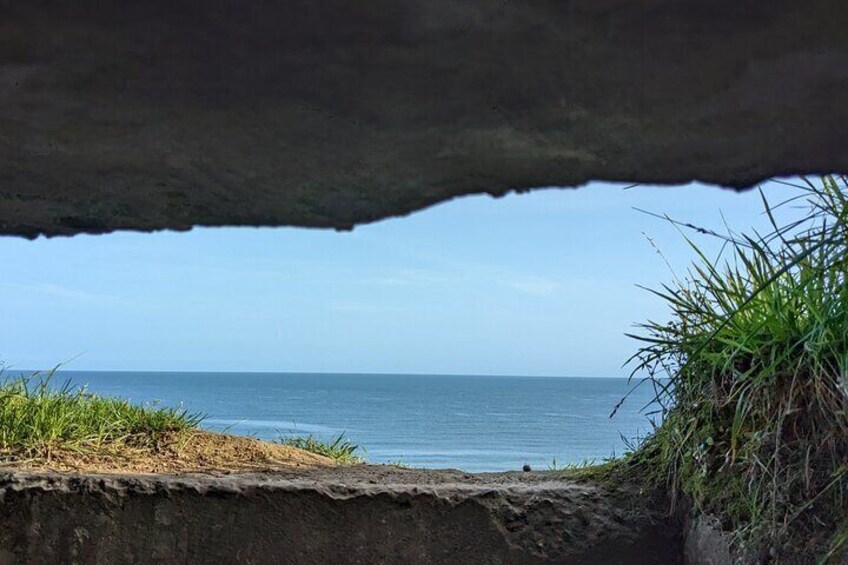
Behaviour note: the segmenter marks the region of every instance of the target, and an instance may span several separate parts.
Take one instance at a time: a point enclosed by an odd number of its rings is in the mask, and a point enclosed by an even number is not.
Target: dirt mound
[[[139,473],[143,474],[164,473],[209,473],[213,474],[250,471],[270,471],[294,467],[311,467],[332,466],[336,464],[332,459],[296,448],[246,437],[195,430],[166,435],[153,446],[133,446],[131,441],[117,445],[104,445],[98,449],[82,453],[71,450],[59,450],[50,452],[47,456],[34,458],[23,458],[13,453],[0,454],[0,466],[39,470],[72,471],[92,473]]]

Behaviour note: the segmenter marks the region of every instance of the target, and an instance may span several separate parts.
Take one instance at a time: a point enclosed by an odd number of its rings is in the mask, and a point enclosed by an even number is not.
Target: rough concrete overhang
[[[698,180],[740,188],[782,174],[848,171],[848,4],[842,0],[533,0],[513,3],[500,0],[146,0],[138,3],[121,0],[0,0],[0,233],[30,236],[133,229],[185,229],[195,225],[292,225],[342,228],[412,211],[458,195],[480,192],[495,194],[550,185],[573,186],[592,180],[675,183]]]

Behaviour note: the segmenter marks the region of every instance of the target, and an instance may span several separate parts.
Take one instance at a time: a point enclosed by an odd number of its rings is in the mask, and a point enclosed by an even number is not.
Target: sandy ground
[[[329,458],[292,447],[245,437],[197,430],[178,433],[165,437],[153,448],[122,445],[118,449],[105,446],[98,451],[82,453],[69,450],[52,452],[46,457],[23,459],[12,454],[6,454],[5,461],[0,462],[0,468],[68,472],[118,474],[179,474],[194,473],[225,474],[236,472],[268,472],[305,467],[324,467],[335,466],[335,462]]]

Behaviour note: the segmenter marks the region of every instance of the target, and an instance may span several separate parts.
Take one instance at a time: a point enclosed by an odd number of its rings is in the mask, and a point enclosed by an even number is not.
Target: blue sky
[[[31,241],[0,237],[3,276],[0,280],[0,358],[16,368],[40,369],[73,359],[68,368],[82,370],[170,370],[359,372],[540,375],[626,376],[621,366],[636,344],[623,335],[637,321],[666,318],[662,304],[635,285],[657,286],[671,277],[668,268],[645,238],[651,236],[675,268],[684,268],[692,254],[671,225],[633,210],[638,207],[707,226],[722,227],[722,215],[734,229],[766,224],[758,192],[740,193],[699,185],[633,188],[595,183],[577,190],[545,190],[497,199],[486,196],[461,198],[400,219],[386,220],[345,233],[291,228],[223,228],[149,234],[124,233]],[[796,193],[783,185],[771,184],[763,187],[774,202]]]

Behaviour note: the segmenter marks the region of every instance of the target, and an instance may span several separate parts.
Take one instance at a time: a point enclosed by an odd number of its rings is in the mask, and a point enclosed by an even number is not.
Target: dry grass
[[[301,466],[333,466],[337,463],[330,458],[293,447],[246,437],[216,433],[195,429],[164,434],[154,445],[125,443],[109,445],[105,444],[96,450],[55,449],[49,455],[31,456],[12,450],[0,451],[0,467],[13,467],[17,469],[45,470],[111,474],[200,473],[263,472]]]

